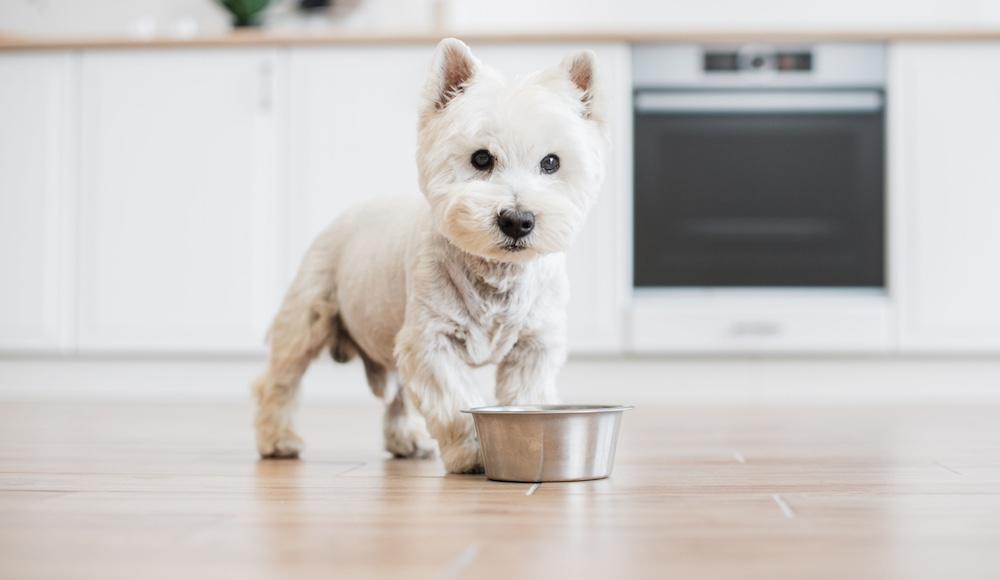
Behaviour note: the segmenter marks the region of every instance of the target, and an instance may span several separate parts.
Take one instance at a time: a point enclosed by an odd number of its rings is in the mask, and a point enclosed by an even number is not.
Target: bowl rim
[[[631,405],[569,404],[539,404],[537,405],[496,405],[476,407],[467,409],[462,409],[461,412],[476,415],[545,415],[568,414],[586,414],[616,412],[622,412],[635,408]]]

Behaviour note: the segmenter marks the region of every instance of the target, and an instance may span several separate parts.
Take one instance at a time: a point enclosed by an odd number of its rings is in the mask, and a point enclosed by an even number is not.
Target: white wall
[[[184,36],[221,33],[230,29],[230,16],[215,0],[0,0],[0,32],[49,36],[65,35],[76,36],[124,35],[143,36]],[[335,0],[336,9],[330,23],[338,27],[369,29],[379,28],[392,29],[429,28],[433,0]],[[306,24],[295,9],[296,0],[273,0],[266,17],[268,26],[274,28],[300,27]]]
[[[780,29],[808,28],[813,29],[846,28],[870,29],[904,27],[988,26],[1000,23],[1000,3],[995,0],[667,0],[624,0],[593,2],[574,0],[509,0],[502,2],[487,0],[458,0],[453,2],[452,19],[458,30],[511,30],[622,29],[661,30],[749,28]]]
[[[859,29],[1000,26],[1000,0],[609,0],[585,2],[578,0],[443,0],[450,28],[457,33],[467,32],[614,29],[673,30],[682,29],[737,29],[854,28]],[[0,32],[53,35],[179,34],[193,25],[199,33],[216,33],[228,29],[228,18],[214,0],[1,0],[0,5]],[[366,29],[427,29],[433,20],[432,11],[439,0],[336,0],[344,14],[336,22],[341,26]],[[276,0],[270,19],[272,27],[296,26],[291,7],[294,0]]]
[[[184,19],[194,19],[204,30],[219,31],[226,29],[227,19],[223,10],[214,1],[204,0],[3,0],[0,4],[0,31],[45,35],[80,35],[125,34],[141,25],[142,21],[151,19],[164,28]]]

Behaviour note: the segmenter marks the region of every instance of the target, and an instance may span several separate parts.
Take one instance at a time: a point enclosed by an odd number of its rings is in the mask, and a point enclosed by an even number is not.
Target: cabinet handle
[[[778,322],[772,321],[741,321],[733,323],[730,329],[730,334],[741,337],[760,337],[775,336],[781,333],[781,326]]]
[[[271,61],[263,61],[259,68],[259,78],[258,105],[261,112],[266,113],[270,113],[273,108],[273,69]]]

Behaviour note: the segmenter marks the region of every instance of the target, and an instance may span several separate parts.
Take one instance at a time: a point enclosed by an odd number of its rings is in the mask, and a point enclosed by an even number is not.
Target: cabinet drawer
[[[630,326],[630,348],[635,353],[788,353],[824,351],[833,352],[886,352],[890,346],[889,304],[884,294],[848,291],[842,296],[836,292],[788,291],[705,291],[670,291],[636,295],[632,303]]]

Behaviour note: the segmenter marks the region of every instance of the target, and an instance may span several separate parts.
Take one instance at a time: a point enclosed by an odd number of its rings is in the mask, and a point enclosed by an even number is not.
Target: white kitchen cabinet
[[[433,51],[433,44],[407,46],[312,48],[291,49],[290,212],[289,270],[284,277],[289,279],[311,239],[336,216],[355,203],[378,195],[419,194],[415,161],[417,113],[419,98]],[[572,292],[569,320],[570,345],[574,352],[614,352],[621,349],[623,316],[621,302],[628,284],[626,245],[630,146],[630,102],[629,53],[626,45],[596,46],[607,94],[608,118],[614,144],[609,161],[610,169],[605,189],[568,260]],[[484,62],[513,76],[556,65],[569,53],[585,47],[558,44],[508,45],[472,45],[473,52]]]
[[[279,200],[280,133],[284,103],[281,62],[276,50],[171,50],[87,51],[82,60],[80,245],[79,346],[82,351],[238,352],[262,348],[266,325],[276,306],[282,242]]]
[[[73,345],[72,309],[73,301],[73,237],[75,184],[72,179],[74,166],[74,59],[68,53],[13,53],[0,54],[0,205],[0,348],[8,351],[69,350]]]
[[[1000,259],[996,256],[1000,250],[1000,181],[996,175],[1000,156],[1000,44],[938,44],[906,43],[892,46],[890,89],[890,149],[891,183],[890,202],[895,218],[892,248],[893,286],[897,300],[901,348],[905,351],[995,351],[1000,348]]]
[[[295,48],[290,51],[290,148],[289,269],[284,278],[290,280],[310,242],[337,216],[352,205],[374,197],[392,195],[419,194],[415,161],[418,100],[433,51],[433,45],[426,45]]]

